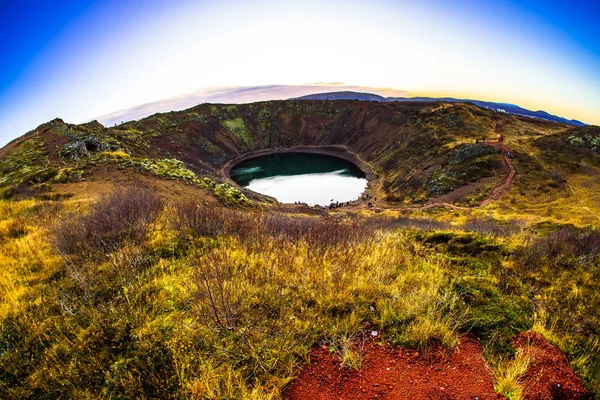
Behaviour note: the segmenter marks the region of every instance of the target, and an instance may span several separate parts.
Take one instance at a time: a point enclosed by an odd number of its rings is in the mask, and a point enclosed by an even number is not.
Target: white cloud
[[[140,119],[158,112],[165,112],[186,109],[202,103],[247,103],[271,100],[280,100],[303,96],[308,94],[325,93],[335,91],[354,91],[379,94],[388,97],[406,97],[409,93],[397,90],[344,85],[338,82],[333,84],[291,85],[275,85],[251,87],[227,87],[202,89],[188,94],[171,97],[166,99],[129,108],[99,117],[98,121],[108,127],[126,121]]]

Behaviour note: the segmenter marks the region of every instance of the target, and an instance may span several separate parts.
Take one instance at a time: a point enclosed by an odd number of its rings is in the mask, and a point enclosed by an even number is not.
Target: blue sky
[[[321,82],[342,82],[348,86],[396,89],[412,95],[449,96],[513,103],[600,125],[600,3],[596,0],[547,1],[405,0],[351,0],[257,1],[129,0],[72,0],[36,1],[4,1],[0,6],[4,18],[0,28],[0,146],[53,118],[60,117],[68,122],[80,123],[124,109],[186,94],[226,87],[273,85],[296,85],[311,86]]]

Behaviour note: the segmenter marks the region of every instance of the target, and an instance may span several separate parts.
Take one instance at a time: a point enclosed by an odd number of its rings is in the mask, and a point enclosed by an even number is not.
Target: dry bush
[[[236,237],[248,244],[257,243],[264,237],[294,241],[304,240],[315,247],[324,247],[334,245],[361,241],[370,235],[370,231],[355,224],[344,224],[339,222],[307,217],[294,218],[274,213],[269,213],[262,215],[221,208],[211,208],[200,205],[192,201],[175,204],[172,208],[169,218],[171,227],[179,236],[188,240],[202,236],[209,237],[216,237],[220,235],[228,235]]]
[[[597,262],[600,255],[600,232],[593,230],[567,228],[552,233],[545,237],[535,239],[529,246],[522,249],[516,253],[517,256],[525,266],[536,268],[545,265],[560,268],[575,268],[579,266],[586,266]]]
[[[209,354],[222,356],[223,362],[237,364],[239,369],[245,371],[245,375],[250,379],[271,374],[278,369],[287,367],[294,358],[290,351],[298,344],[300,333],[290,329],[290,318],[294,313],[284,293],[284,283],[275,278],[276,267],[272,265],[256,269],[244,261],[232,259],[227,251],[218,250],[193,259],[194,273],[190,286],[195,312],[203,330],[208,330],[212,336],[217,331],[221,341],[211,341]]]
[[[176,203],[169,214],[169,220],[171,227],[183,237],[189,240],[194,237],[206,236],[211,237],[215,237],[222,233],[225,217],[224,210],[217,208],[211,208],[202,206],[192,201]]]
[[[447,223],[424,218],[412,218],[408,216],[399,216],[396,218],[376,218],[368,219],[363,222],[363,226],[378,229],[388,230],[403,229],[434,230],[447,230],[452,226]]]
[[[475,232],[484,235],[490,236],[507,237],[517,233],[522,229],[514,223],[508,224],[502,224],[492,219],[476,218],[467,220],[461,228],[468,232]]]
[[[261,221],[262,231],[271,236],[277,238],[283,238],[292,241],[306,240],[308,244],[314,247],[324,247],[358,242],[369,237],[371,232],[366,229],[355,224],[346,224],[335,221],[317,219],[308,217],[292,218],[277,214],[266,214]]]
[[[255,218],[252,214],[219,207],[207,207],[192,201],[175,203],[171,208],[168,218],[171,228],[183,239],[190,240],[200,237],[210,237],[215,238],[220,235],[231,235],[239,237],[252,237],[257,225]]]
[[[154,224],[163,206],[162,201],[158,195],[152,191],[138,186],[131,186],[123,190],[115,191],[102,197],[92,205],[87,213],[81,214],[72,214],[63,218],[53,229],[52,241],[57,251],[62,255],[82,256],[86,258],[101,258],[118,248],[124,241],[129,241],[135,244],[141,244],[145,238],[148,231]]]
[[[260,216],[253,214],[226,209],[224,213],[223,229],[223,233],[240,239],[245,242],[256,244],[263,238],[264,233],[261,229],[260,220]]]
[[[238,327],[238,322],[240,318],[242,300],[244,291],[242,286],[234,285],[238,280],[233,279],[235,271],[226,254],[225,255],[215,252],[208,255],[206,259],[195,263],[193,284],[194,284],[193,294],[201,320],[212,324],[219,329],[234,330]]]
[[[9,223],[6,229],[6,236],[14,239],[24,237],[27,233],[26,226],[26,222],[23,218],[18,218]]]

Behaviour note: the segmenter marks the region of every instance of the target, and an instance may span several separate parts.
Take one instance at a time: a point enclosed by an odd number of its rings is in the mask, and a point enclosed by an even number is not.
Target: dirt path
[[[486,199],[484,199],[480,205],[480,208],[499,198],[508,191],[516,175],[517,171],[511,156],[511,151],[504,143],[504,136],[500,132],[504,124],[501,120],[496,127],[496,132],[501,134],[496,142],[484,142],[485,144],[496,147],[498,149],[503,152],[504,162],[509,171],[505,177],[502,183],[495,187],[491,192]]]
[[[498,122],[495,128],[495,132],[499,134],[498,140],[493,142],[491,141],[483,142],[483,144],[495,147],[503,153],[503,159],[508,171],[502,182],[493,189],[490,193],[478,206],[472,207],[459,206],[445,202],[434,202],[417,208],[417,210],[425,210],[436,207],[446,207],[456,209],[467,210],[475,208],[483,207],[495,200],[497,200],[508,191],[517,173],[517,171],[511,156],[511,150],[504,143],[504,135],[501,133],[505,123],[504,119],[503,121]]]

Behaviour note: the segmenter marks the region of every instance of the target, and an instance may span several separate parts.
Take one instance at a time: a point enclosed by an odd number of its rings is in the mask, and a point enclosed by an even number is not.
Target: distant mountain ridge
[[[419,97],[384,97],[376,94],[347,91],[341,91],[339,92],[334,92],[313,94],[289,99],[292,100],[354,100],[384,102],[433,102],[438,101],[454,103],[457,102],[469,102],[481,107],[511,114],[535,118],[582,127],[588,125],[578,120],[571,120],[548,113],[542,110],[532,111],[513,104],[489,102],[477,100],[465,99],[460,99],[448,97],[441,98]]]
[[[348,91],[340,91],[338,92],[334,92],[313,94],[290,99],[291,100],[350,100],[371,101],[382,102],[389,101],[393,98],[387,98],[377,94],[369,93],[358,92]]]

